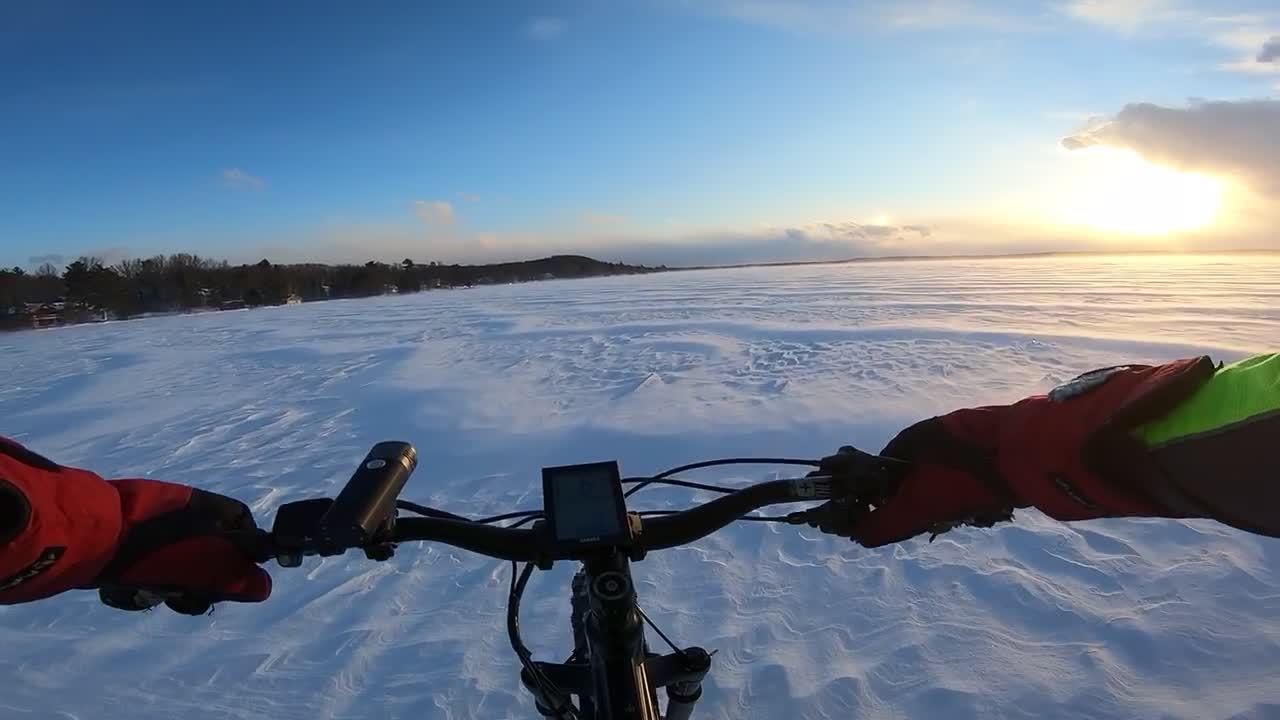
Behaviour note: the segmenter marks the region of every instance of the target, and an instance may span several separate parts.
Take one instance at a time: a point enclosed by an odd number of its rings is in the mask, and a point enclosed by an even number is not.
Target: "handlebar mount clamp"
[[[298,567],[306,555],[337,556],[352,548],[361,548],[369,560],[384,561],[393,557],[395,544],[385,540],[391,537],[395,527],[396,514],[395,503],[400,491],[416,467],[418,455],[411,444],[403,442],[382,442],[374,446],[336,498],[318,498],[288,503],[279,508],[272,527],[272,552],[281,567]]]

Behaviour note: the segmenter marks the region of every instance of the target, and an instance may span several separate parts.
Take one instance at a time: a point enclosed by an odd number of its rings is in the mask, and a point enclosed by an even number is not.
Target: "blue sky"
[[[803,257],[1089,247],[1110,243],[1168,242],[1260,245],[1272,192],[1267,129],[1276,117],[1280,65],[1263,50],[1280,31],[1280,10],[1264,2],[884,2],[609,2],[581,3],[40,3],[0,9],[0,263],[25,265],[90,253],[106,257],[187,251],[244,261],[265,255],[278,260],[483,259],[575,251],[625,259],[712,262]],[[1129,152],[1169,170],[1223,180],[1233,200],[1215,198],[1213,222],[1191,220],[1172,228],[1112,208],[1081,211],[1090,221],[1072,225],[1056,213],[1093,174],[1116,176],[1104,158],[1090,171],[1059,140],[1089,131],[1087,147]],[[1166,127],[1124,113],[1136,102],[1157,105]],[[1264,146],[1225,148],[1245,135]]]

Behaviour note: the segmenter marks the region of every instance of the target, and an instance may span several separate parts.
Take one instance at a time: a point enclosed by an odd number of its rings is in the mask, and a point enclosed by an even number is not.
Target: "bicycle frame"
[[[711,666],[710,654],[697,646],[667,655],[650,655],[645,638],[644,621],[638,608],[628,560],[621,552],[609,549],[585,561],[573,581],[573,628],[576,651],[567,663],[557,664],[534,662],[541,672],[562,693],[561,697],[547,697],[526,670],[521,673],[522,684],[534,695],[539,712],[548,718],[568,717],[554,708],[564,708],[570,694],[579,697],[577,716],[583,720],[660,720],[656,689],[666,687],[668,699],[666,720],[688,720],[701,693],[701,683]]]

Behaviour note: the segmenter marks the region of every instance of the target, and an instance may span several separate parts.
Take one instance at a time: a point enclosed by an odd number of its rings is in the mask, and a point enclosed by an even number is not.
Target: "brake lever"
[[[821,459],[819,469],[814,473],[830,477],[832,497],[855,499],[875,504],[889,496],[896,485],[914,465],[908,461],[868,453],[849,446],[843,446],[833,455]]]
[[[245,531],[230,531],[219,534],[222,538],[226,539],[243,552],[257,564],[264,564],[276,558],[280,549],[271,532],[259,529]]]
[[[861,514],[882,503],[891,495],[901,479],[913,467],[912,463],[894,458],[870,454],[850,446],[843,446],[833,455],[821,459],[819,469],[807,476],[817,481],[822,481],[827,487],[828,502],[820,506],[790,513],[784,517],[788,524],[824,527],[855,514]]]

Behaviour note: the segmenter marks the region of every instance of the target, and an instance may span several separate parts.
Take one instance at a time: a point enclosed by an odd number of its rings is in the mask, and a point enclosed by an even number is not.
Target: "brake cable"
[[[518,527],[528,521],[539,519],[543,516],[543,512],[538,510],[528,510],[524,511],[515,511],[483,518],[473,521],[482,524],[490,524],[515,519],[522,521],[509,527]]]
[[[665,480],[680,473],[698,469],[717,466],[741,464],[776,465],[793,465],[819,467],[820,463],[815,460],[788,458],[725,458],[693,463],[676,467],[639,481],[635,487],[624,493],[624,498],[629,497],[645,487],[656,483],[661,484]],[[688,481],[677,481],[682,483]]]
[[[513,650],[521,662],[522,666],[547,700],[558,701],[561,695],[560,691],[533,661],[532,654],[522,641],[519,625],[519,610],[523,594],[534,569],[533,563],[526,563],[523,570],[519,570],[516,562],[512,561],[507,613],[508,636]],[[561,707],[548,709],[559,712],[561,716],[575,720],[579,718],[577,709],[570,701],[566,701]],[[514,529],[540,517],[543,513],[527,511],[524,517],[506,527]]]
[[[469,519],[449,512],[426,506],[408,500],[396,499],[396,508],[410,511],[423,516],[444,519],[470,521]]]
[[[621,484],[639,484],[646,487],[652,485],[665,485],[728,494],[734,492],[734,488],[724,486],[693,482],[674,478],[663,478],[657,479],[649,477],[634,477],[621,479]]]
[[[772,522],[790,524],[785,516],[770,516],[744,515],[735,519],[734,522]],[[641,517],[670,515],[682,512],[677,510],[646,510],[635,512]]]
[[[672,640],[659,628],[637,603],[636,610],[646,624],[678,655],[684,660],[686,654],[685,650],[676,646]]]

